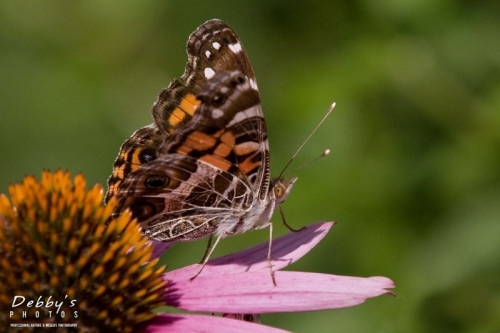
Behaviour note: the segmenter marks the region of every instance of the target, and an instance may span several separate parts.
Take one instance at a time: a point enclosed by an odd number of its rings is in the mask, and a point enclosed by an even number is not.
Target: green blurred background
[[[221,18],[233,27],[243,41],[257,75],[270,138],[273,175],[280,170],[335,100],[337,109],[296,159],[295,165],[303,164],[330,147],[332,155],[296,174],[300,177],[284,207],[288,222],[297,227],[318,221],[333,220],[338,222],[326,239],[291,269],[359,276],[383,275],[395,280],[397,297],[382,296],[352,308],[311,313],[263,315],[264,323],[298,332],[499,332],[500,324],[500,4],[496,1],[407,0],[403,1],[175,1],[58,1],[3,1],[0,5],[0,192],[6,192],[8,183],[20,181],[25,174],[40,175],[43,168],[55,169],[59,167],[86,174],[89,184],[105,183],[121,144],[133,131],[151,122],[149,110],[158,92],[185,69],[187,36],[199,25],[211,18]],[[164,257],[171,269],[200,260],[206,244],[202,241],[177,245]],[[219,255],[266,241],[266,229],[226,239],[215,252]],[[287,233],[276,215],[276,235]]]

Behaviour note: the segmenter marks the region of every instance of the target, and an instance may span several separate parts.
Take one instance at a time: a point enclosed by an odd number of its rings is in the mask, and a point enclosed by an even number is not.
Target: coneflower
[[[58,170],[53,174],[44,170],[40,183],[34,176],[27,176],[22,183],[9,186],[11,201],[4,194],[0,195],[0,283],[0,327],[30,331],[42,327],[74,327],[81,331],[95,332],[100,331],[129,332],[154,316],[152,309],[162,304],[165,283],[162,276],[164,269],[155,267],[157,260],[150,261],[152,247],[147,245],[147,239],[141,235],[139,226],[126,211],[118,218],[107,221],[116,203],[112,200],[106,207],[102,205],[103,191],[98,184],[87,192],[84,177],[78,174],[72,182],[68,172]]]

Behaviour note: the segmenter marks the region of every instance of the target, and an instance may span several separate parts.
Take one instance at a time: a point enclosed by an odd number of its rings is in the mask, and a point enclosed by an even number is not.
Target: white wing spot
[[[223,116],[224,114],[224,112],[222,110],[218,109],[213,109],[212,112],[212,118],[217,119]]]
[[[236,113],[233,118],[227,125],[227,127],[231,127],[235,124],[239,123],[244,120],[255,116],[262,117],[262,110],[260,105],[255,105],[248,108],[246,109]]]
[[[221,46],[218,42],[213,42],[212,45],[214,48],[214,49],[219,50]]]
[[[212,68],[208,67],[206,69],[205,67],[204,74],[207,79],[208,79],[212,78],[215,74],[214,70]]]
[[[228,46],[231,50],[234,53],[238,53],[242,51],[242,47],[240,43],[238,42],[234,44],[229,44]]]
[[[252,79],[249,79],[250,86],[255,90],[258,90],[258,88],[255,80],[251,78]]]
[[[209,58],[210,58],[211,54],[212,53],[208,50],[206,50],[205,53],[206,57]]]

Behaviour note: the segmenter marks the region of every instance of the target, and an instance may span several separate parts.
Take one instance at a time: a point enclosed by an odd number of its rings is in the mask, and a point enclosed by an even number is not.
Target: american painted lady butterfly
[[[128,207],[140,223],[144,234],[154,240],[168,242],[189,241],[212,235],[218,239],[255,228],[270,226],[270,219],[276,205],[284,201],[297,178],[271,180],[269,170],[270,161],[267,132],[255,77],[247,55],[239,39],[233,30],[220,20],[212,20],[203,24],[192,33],[187,43],[188,62],[181,80],[174,79],[159,95],[152,109],[154,123],[138,130],[123,143],[108,182],[107,202],[113,196],[117,196],[118,204],[115,215]]]

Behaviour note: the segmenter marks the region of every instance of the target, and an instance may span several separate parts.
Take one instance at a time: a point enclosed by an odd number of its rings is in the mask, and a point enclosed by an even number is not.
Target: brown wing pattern
[[[121,146],[119,154],[115,161],[112,174],[108,180],[108,190],[104,201],[109,202],[110,197],[118,194],[121,183],[128,177],[130,173],[136,171],[144,164],[158,158],[158,148],[172,133],[189,122],[195,113],[200,102],[196,97],[202,87],[206,85],[208,80],[205,72],[224,70],[239,70],[255,84],[254,74],[247,56],[235,32],[221,20],[211,20],[198,27],[190,36],[187,43],[188,62],[181,80],[174,79],[167,88],[161,91],[151,111],[154,123],[137,131]]]
[[[188,61],[181,81],[175,80],[159,94],[158,98],[153,107],[152,112],[155,123],[167,133],[172,133],[180,124],[188,122],[194,111],[190,105],[197,105],[195,96],[206,85],[211,73],[223,70],[238,70],[255,83],[255,77],[250,62],[236,33],[226,24],[220,20],[211,20],[198,27],[189,37],[187,44]],[[184,99],[189,100],[187,111],[179,101]]]
[[[256,202],[267,200],[270,183],[267,133],[254,74],[244,49],[234,31],[221,21],[211,20],[202,25],[190,36],[187,44],[188,62],[181,80],[174,80],[159,95],[152,109],[154,123],[139,130],[123,144],[114,165],[113,173],[108,182],[107,202],[113,195],[118,198],[118,206],[114,214],[120,214],[125,208],[130,208],[143,227],[144,233],[156,240],[170,241],[179,240],[190,240],[220,232],[240,232],[250,213],[252,221],[258,218],[261,205]]]
[[[167,241],[180,240],[191,240],[217,232],[218,226],[226,224],[232,226],[231,232],[238,232],[259,197],[262,187],[267,192],[269,184],[267,140],[264,120],[257,91],[251,87],[246,77],[238,71],[219,71],[209,81],[207,85],[198,96],[201,101],[200,106],[190,122],[185,126],[172,134],[159,150],[159,158],[146,164],[129,176],[122,184],[119,205],[119,210],[129,207],[141,223],[146,234],[155,239]],[[221,228],[227,232],[228,227]]]
[[[257,194],[263,181],[265,173],[268,168],[268,151],[267,134],[258,91],[252,88],[247,78],[240,71],[218,71],[210,80],[206,87],[198,96],[202,103],[191,121],[185,127],[181,129],[160,148],[160,155],[174,153],[191,156],[220,170],[229,172],[241,179]]]

